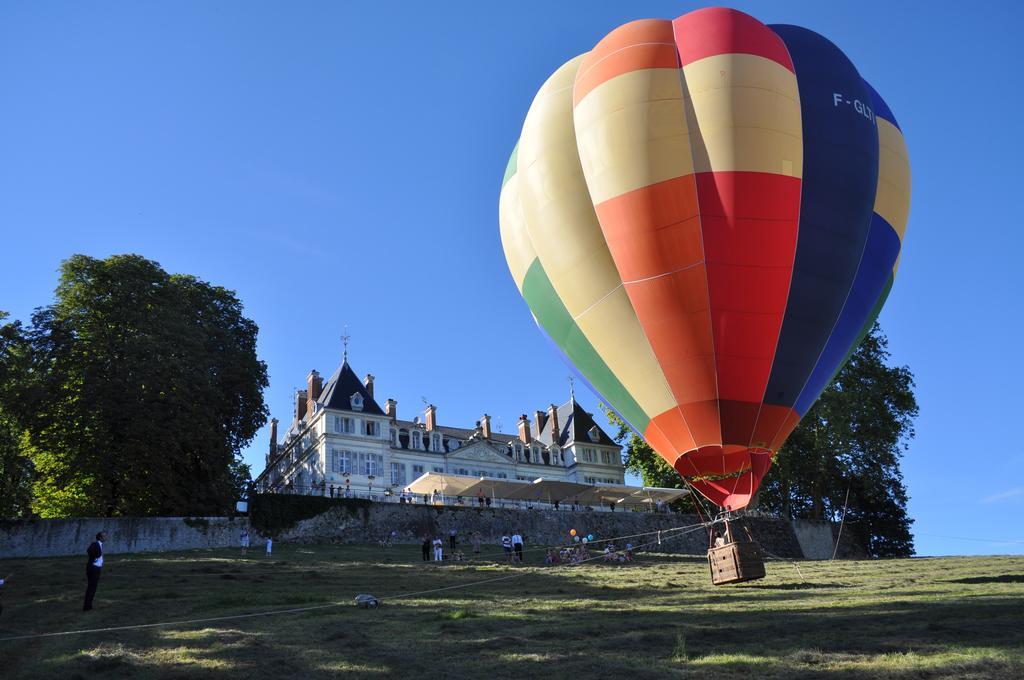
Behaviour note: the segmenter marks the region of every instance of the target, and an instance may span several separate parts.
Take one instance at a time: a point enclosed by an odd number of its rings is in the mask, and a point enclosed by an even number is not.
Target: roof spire
[[[351,339],[347,329],[347,323],[344,327],[344,332],[340,339],[343,341],[343,362],[347,362],[347,351],[349,340]]]
[[[570,375],[568,379],[570,391],[570,402],[574,402],[574,377]]]

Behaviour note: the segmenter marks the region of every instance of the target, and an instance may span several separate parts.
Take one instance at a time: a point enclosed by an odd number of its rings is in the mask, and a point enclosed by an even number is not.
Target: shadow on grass
[[[971,577],[959,579],[953,579],[948,581],[949,583],[970,584],[1008,583],[1024,583],[1024,574],[1008,574],[1006,575],[975,577]]]

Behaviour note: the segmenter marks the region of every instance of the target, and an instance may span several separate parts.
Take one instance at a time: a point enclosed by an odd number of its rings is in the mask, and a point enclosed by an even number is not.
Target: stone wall
[[[27,557],[46,557],[70,555],[85,555],[86,549],[100,531],[107,533],[106,552],[117,553],[181,550],[238,546],[241,531],[249,527],[247,518],[210,517],[206,518],[148,517],[144,518],[88,518],[61,520],[0,520],[0,558]]]
[[[356,508],[339,502],[334,508],[275,533],[275,540],[288,543],[374,543],[396,531],[398,543],[417,544],[426,536],[447,538],[453,528],[464,545],[473,532],[479,532],[486,543],[497,543],[504,532],[519,531],[529,545],[560,544],[568,541],[571,528],[582,536],[593,534],[597,540],[621,536],[620,543],[630,542],[637,546],[650,543],[653,550],[703,555],[709,545],[706,529],[696,528],[684,533],[667,530],[699,523],[695,515],[622,512],[608,513],[509,509],[412,506],[385,503]],[[138,518],[0,521],[0,558],[81,555],[98,530],[108,533],[107,553],[183,550],[200,548],[237,547],[241,530],[249,529],[254,547],[259,546],[262,538],[246,518]],[[754,536],[772,557],[822,559],[821,526],[810,530],[816,538],[811,544],[799,537],[807,533],[799,523],[760,517],[744,520]],[[863,554],[847,543],[848,533],[844,533],[840,556],[858,556]],[[656,532],[663,531],[660,547]]]

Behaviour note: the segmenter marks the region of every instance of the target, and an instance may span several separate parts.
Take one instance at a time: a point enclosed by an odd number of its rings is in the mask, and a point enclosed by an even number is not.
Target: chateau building
[[[428,405],[422,418],[399,420],[396,400],[386,399],[383,410],[375,399],[373,374],[360,381],[346,359],[325,384],[315,369],[307,376],[307,389],[298,392],[294,415],[282,441],[278,441],[278,419],[271,419],[271,440],[264,471],[255,480],[257,490],[302,493],[329,493],[332,486],[339,494],[346,486],[360,495],[399,491],[427,472],[518,480],[553,479],[588,484],[623,484],[624,478],[621,449],[572,397],[563,406],[550,405],[546,411],[536,411],[532,420],[524,414],[518,420],[518,436],[495,432],[486,413],[471,429],[439,425],[436,406]]]

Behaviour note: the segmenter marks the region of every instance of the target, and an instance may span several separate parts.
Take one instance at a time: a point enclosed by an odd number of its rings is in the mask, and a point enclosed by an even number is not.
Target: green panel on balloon
[[[605,400],[613,407],[639,432],[644,432],[650,419],[611,371],[578,327],[557,295],[538,259],[529,268],[523,283],[522,294],[528,305],[540,324],[556,344],[568,357],[580,373],[586,377]]]
[[[516,173],[517,169],[518,141],[517,142],[510,156],[502,182],[502,186],[503,188],[510,178]]]

